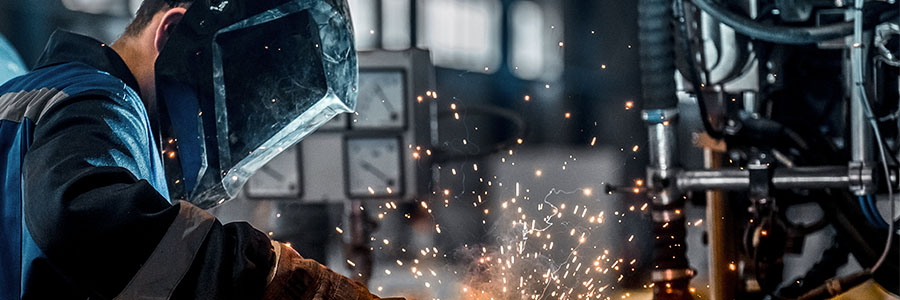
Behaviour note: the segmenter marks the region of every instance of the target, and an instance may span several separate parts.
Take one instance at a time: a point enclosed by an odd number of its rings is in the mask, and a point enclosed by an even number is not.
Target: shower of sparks
[[[639,253],[615,253],[623,250],[620,246],[641,241],[641,235],[628,234],[616,235],[626,215],[647,215],[649,203],[634,203],[610,210],[610,196],[605,192],[596,192],[595,188],[601,182],[572,182],[571,190],[556,188],[541,191],[534,189],[534,183],[544,181],[553,168],[559,172],[578,165],[575,155],[569,155],[556,166],[533,166],[534,177],[516,178],[483,175],[492,169],[490,164],[482,168],[476,163],[436,166],[461,178],[474,173],[484,190],[435,188],[429,198],[420,198],[413,209],[426,213],[427,226],[419,226],[423,218],[398,207],[397,203],[390,201],[365,207],[376,209],[373,214],[379,222],[393,215],[401,217],[405,223],[434,237],[453,234],[457,227],[439,223],[436,211],[458,205],[472,209],[479,215],[481,223],[495,239],[485,244],[466,244],[458,249],[440,249],[431,245],[411,245],[406,241],[395,241],[376,232],[367,238],[373,251],[386,251],[386,255],[401,257],[387,266],[379,266],[374,271],[380,276],[413,279],[417,290],[425,290],[422,295],[436,294],[438,290],[453,288],[454,299],[498,300],[503,299],[626,299],[632,295],[618,288],[619,283],[637,268]],[[498,157],[498,163],[515,167],[525,162],[516,160],[515,154],[525,141],[518,137],[511,149],[503,150]],[[409,145],[414,160],[431,155],[432,151],[421,146]],[[443,103],[451,108],[455,120],[463,120],[464,103]],[[425,97],[419,96],[415,100],[422,104],[427,97],[437,101],[437,92],[427,91]],[[634,194],[642,192],[643,180],[635,179]],[[357,264],[348,259],[346,263],[354,273]],[[626,101],[625,110],[634,108],[634,101]],[[461,144],[476,146],[474,142],[462,138]],[[344,235],[344,229],[336,226],[335,231],[340,235]],[[572,119],[572,112],[564,112],[564,119]],[[598,136],[590,140],[591,148],[597,144]],[[531,95],[523,95],[524,102],[531,101]],[[631,150],[636,153],[640,146],[634,145]],[[375,190],[369,186],[368,191],[373,195]],[[698,226],[704,220],[697,220],[694,226]],[[438,299],[424,296],[415,298]],[[653,288],[651,283],[644,288]]]
[[[599,238],[593,240],[592,235],[604,230],[604,221],[610,217],[605,211],[595,208],[597,199],[592,199],[592,189],[586,188],[570,191],[553,189],[544,196],[542,201],[533,201],[525,192],[503,203],[499,224],[509,224],[504,230],[510,234],[509,238],[495,247],[467,247],[467,251],[477,258],[467,281],[460,290],[462,298],[469,299],[608,299],[617,293],[616,286],[623,279],[626,272],[633,272],[637,262],[635,258],[616,257],[611,250],[600,243]],[[612,217],[620,220],[626,214],[616,211]],[[636,239],[633,235],[627,239],[628,244]],[[520,182],[518,190],[523,189]]]

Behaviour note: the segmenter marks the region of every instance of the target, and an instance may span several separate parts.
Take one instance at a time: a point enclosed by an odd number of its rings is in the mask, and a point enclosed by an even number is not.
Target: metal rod
[[[873,138],[872,131],[869,130],[866,118],[866,113],[861,93],[857,90],[857,84],[861,84],[865,75],[863,66],[862,55],[856,55],[856,51],[861,51],[862,45],[855,42],[853,37],[846,37],[846,43],[847,47],[845,52],[850,56],[849,64],[844,63],[844,72],[847,77],[845,87],[849,93],[850,119],[850,130],[849,134],[850,138],[851,162],[863,165],[871,165],[874,157]],[[859,186],[851,189],[856,195],[865,195],[874,191],[863,186]],[[854,19],[851,13],[848,12],[846,19]],[[861,32],[857,33],[861,36]]]
[[[775,169],[772,179],[772,186],[777,189],[811,189],[834,188],[847,188],[858,184],[871,185],[873,180],[871,176],[855,177],[851,176],[852,170],[846,166],[825,166],[823,167],[804,167]],[[688,171],[680,172],[676,177],[676,186],[683,191],[697,191],[714,189],[723,190],[747,190],[750,185],[749,171],[736,169]]]

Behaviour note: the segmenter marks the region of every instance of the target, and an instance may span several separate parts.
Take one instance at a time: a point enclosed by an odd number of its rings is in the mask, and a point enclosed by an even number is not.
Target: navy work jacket
[[[109,46],[90,38],[57,30],[51,38],[35,69],[0,86],[0,235],[0,299],[173,299],[255,299],[260,297],[274,261],[274,255],[267,236],[245,223],[222,224],[206,212],[184,201],[169,201],[157,134],[138,92],[138,84],[122,59]]]

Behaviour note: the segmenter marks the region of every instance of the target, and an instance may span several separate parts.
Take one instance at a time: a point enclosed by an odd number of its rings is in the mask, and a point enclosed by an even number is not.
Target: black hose
[[[715,129],[711,123],[707,107],[703,93],[700,76],[693,59],[694,49],[690,40],[687,28],[684,11],[683,0],[675,0],[674,5],[674,16],[678,24],[679,36],[680,34],[679,44],[683,53],[682,56],[685,61],[685,67],[688,72],[689,80],[692,85],[697,103],[702,124],[707,134],[714,139],[722,139],[723,133]]]
[[[644,100],[644,108],[648,110],[676,108],[677,104],[675,79],[674,42],[671,25],[672,13],[672,0],[640,0],[638,7],[638,16],[640,51],[640,62],[642,89]]]
[[[811,44],[830,40],[853,34],[853,21],[816,27],[794,27],[764,24],[729,10],[710,0],[692,0],[695,5],[717,20],[731,27],[736,31],[749,37],[774,43],[798,45]],[[864,13],[865,26],[869,28],[883,21],[896,16],[897,10],[885,10],[883,5],[868,5]]]

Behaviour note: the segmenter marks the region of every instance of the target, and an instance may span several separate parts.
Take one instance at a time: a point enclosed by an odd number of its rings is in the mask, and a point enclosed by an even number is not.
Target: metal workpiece
[[[875,182],[872,167],[832,166],[814,167],[777,168],[773,170],[773,174],[771,178],[771,186],[777,189],[813,189],[836,188],[849,188],[853,186],[874,186]],[[749,190],[751,183],[750,170],[732,169],[722,169],[720,170],[683,171],[675,176],[675,186],[678,190],[685,191],[720,190]]]

